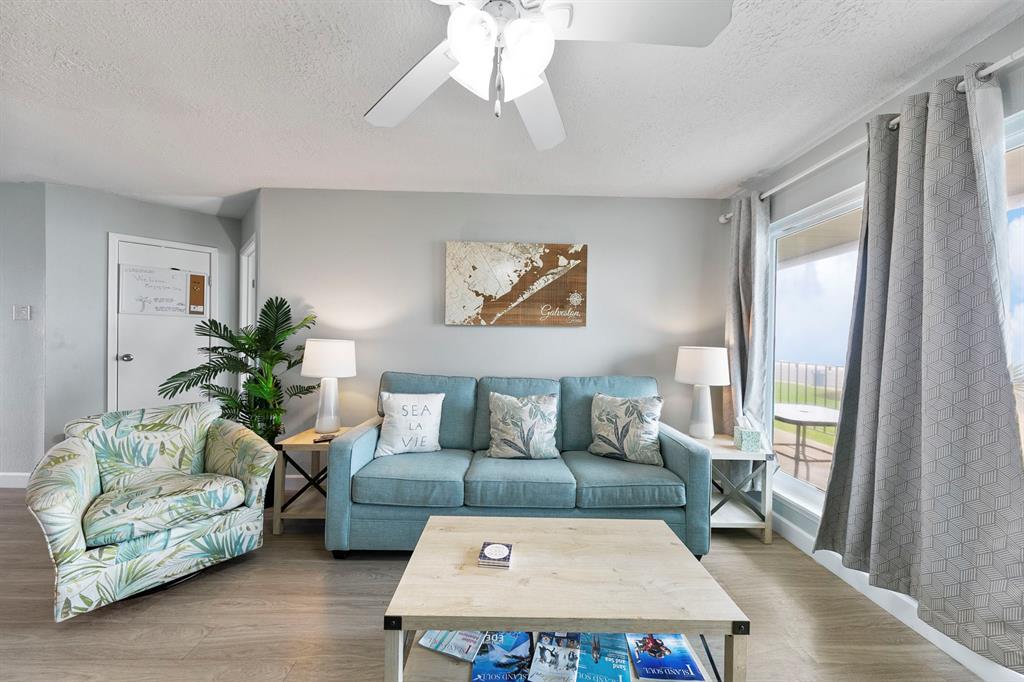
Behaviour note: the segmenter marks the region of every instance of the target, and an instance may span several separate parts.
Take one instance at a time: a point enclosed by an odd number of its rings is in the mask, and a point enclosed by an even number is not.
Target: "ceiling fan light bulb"
[[[447,25],[447,36],[452,55],[460,64],[481,64],[485,61],[490,62],[493,58],[493,53],[498,34],[496,22],[490,14],[466,5],[461,5],[452,12]]]

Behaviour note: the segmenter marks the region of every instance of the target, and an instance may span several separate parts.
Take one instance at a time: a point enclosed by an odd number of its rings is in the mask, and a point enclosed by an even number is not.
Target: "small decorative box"
[[[761,446],[761,435],[759,431],[736,426],[734,429],[734,444],[737,449],[746,452],[751,452],[758,451]]]

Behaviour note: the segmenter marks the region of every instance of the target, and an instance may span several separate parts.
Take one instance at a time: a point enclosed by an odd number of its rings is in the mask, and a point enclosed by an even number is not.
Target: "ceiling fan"
[[[638,43],[696,47],[708,46],[731,20],[733,0],[431,0],[436,4],[450,6],[446,37],[399,80],[363,116],[374,127],[396,127],[450,77],[487,102],[494,100],[494,114],[500,117],[503,103],[513,101],[537,150],[551,149],[565,139],[565,129],[544,72],[552,57],[556,40]]]

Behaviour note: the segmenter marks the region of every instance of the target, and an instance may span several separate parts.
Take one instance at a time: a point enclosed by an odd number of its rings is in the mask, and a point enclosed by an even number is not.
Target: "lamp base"
[[[338,431],[341,427],[338,403],[338,379],[331,377],[321,378],[318,413],[314,429],[318,433],[333,433]]]
[[[700,439],[711,439],[715,436],[711,397],[709,385],[693,385],[693,395],[691,416],[689,428],[689,433],[692,437]]]

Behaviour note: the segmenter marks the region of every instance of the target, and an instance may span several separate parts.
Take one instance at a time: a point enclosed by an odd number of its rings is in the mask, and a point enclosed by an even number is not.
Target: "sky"
[[[1008,211],[1010,254],[1010,313],[1011,347],[1010,355],[1012,364],[1024,364],[1024,206]]]
[[[845,366],[848,335],[856,273],[857,253],[855,249],[844,253],[780,269],[777,273],[776,306],[776,360]]]
[[[848,335],[856,273],[857,252],[851,251],[818,260],[780,269],[777,274],[776,307],[776,360],[845,366]],[[1024,206],[1008,211],[1010,259],[1010,295],[1011,363],[1024,364]]]

